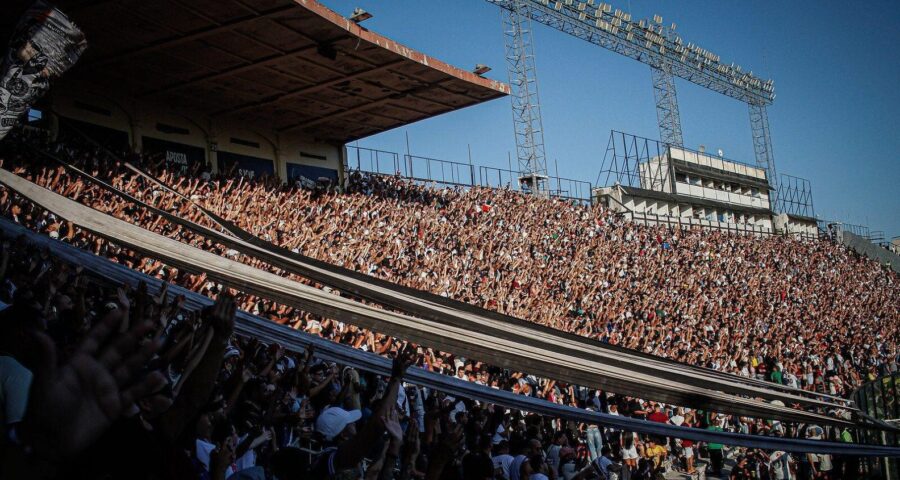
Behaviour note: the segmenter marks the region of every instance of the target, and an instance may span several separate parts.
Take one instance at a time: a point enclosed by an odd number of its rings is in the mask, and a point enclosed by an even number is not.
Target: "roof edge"
[[[510,85],[500,81],[485,78],[442,61],[410,48],[386,37],[360,26],[349,19],[332,10],[315,0],[293,0],[297,5],[301,6],[361,39],[433,69],[437,70],[460,79],[495,91],[504,95],[508,95],[512,92]]]

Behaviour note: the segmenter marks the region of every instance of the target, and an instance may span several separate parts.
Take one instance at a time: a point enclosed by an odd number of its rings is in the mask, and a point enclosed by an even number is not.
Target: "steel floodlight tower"
[[[775,98],[773,81],[761,79],[733,64],[722,63],[718,55],[693,43],[686,43],[670,28],[663,26],[661,17],[656,16],[651,20],[632,20],[631,15],[603,3],[595,4],[595,0],[485,0],[508,12],[514,12],[519,16],[545,25],[651,66],[661,139],[666,144],[682,146],[683,140],[673,77],[678,77],[713,91],[736,99],[749,105],[754,148],[758,166],[765,169],[771,186],[777,195],[777,181],[766,109]],[[515,82],[511,68],[511,83]]]
[[[683,138],[674,79],[671,71],[671,67],[664,63],[658,67],[651,67],[651,72],[661,141],[672,146],[683,146]]]
[[[766,175],[770,185],[772,188],[771,192],[770,205],[775,206],[780,205],[778,201],[778,179],[775,167],[770,134],[766,105],[761,103],[751,103],[748,104],[752,135],[757,167],[766,170]]]
[[[511,90],[511,98],[520,184],[529,188],[532,193],[539,194],[547,193],[547,185],[548,175],[544,145],[543,132],[533,47],[531,20],[523,0],[511,0],[508,7],[502,10],[503,23],[505,39],[505,51]]]

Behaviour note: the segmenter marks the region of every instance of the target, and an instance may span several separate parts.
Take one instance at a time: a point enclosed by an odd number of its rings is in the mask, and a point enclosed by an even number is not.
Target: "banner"
[[[274,164],[273,160],[232,153],[228,152],[219,151],[217,155],[218,159],[218,169],[220,174],[235,174],[246,177],[250,179],[261,176],[275,176]]]
[[[60,11],[42,0],[38,0],[30,7],[19,22],[10,41],[9,47],[0,64],[0,139],[4,138],[20,121],[34,103],[48,91],[51,80],[60,76],[77,62],[87,45],[82,32]]]
[[[206,165],[206,152],[204,148],[162,140],[145,136],[142,139],[142,152],[146,155],[153,161],[164,161],[167,167],[174,170],[182,175],[190,173],[197,165],[201,166]]]
[[[288,182],[292,184],[299,182],[304,188],[313,189],[320,183],[333,185],[338,183],[338,174],[337,170],[300,164],[286,163]]]

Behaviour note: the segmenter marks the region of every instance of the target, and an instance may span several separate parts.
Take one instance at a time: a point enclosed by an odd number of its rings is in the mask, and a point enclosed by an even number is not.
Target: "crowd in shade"
[[[183,298],[146,292],[148,287],[109,285],[18,238],[3,244],[1,299],[4,303],[0,355],[4,470],[32,475],[95,478],[405,478],[458,479],[655,478],[668,470],[719,473],[727,462],[732,478],[853,478],[858,470],[857,459],[740,449],[718,444],[648,436],[514,411],[402,382],[407,368],[421,368],[561,404],[676,425],[756,434],[853,441],[854,432],[695,410],[544,379],[421,346],[228,289],[200,275],[182,271],[109,242],[31,204],[7,189],[0,190],[0,212],[16,223],[151,276],[218,300],[216,306],[201,312],[186,310]],[[675,230],[629,223],[608,210],[501,190],[437,188],[394,177],[351,174],[342,189],[310,190],[269,179],[250,179],[175,168],[152,155],[113,154],[78,139],[56,142],[20,134],[0,145],[3,167],[63,195],[152,231],[262,269],[272,267],[198,236],[83,179],[36,152],[46,150],[153,206],[204,225],[214,226],[197,205],[276,245],[360,272],[609,343],[691,364],[846,398],[859,385],[897,367],[900,287],[896,275],[830,242],[736,235],[709,230]],[[232,335],[235,308],[332,340],[395,359],[392,376],[384,377],[321,361],[313,351],[295,352]],[[182,194],[175,195],[124,166],[127,159]]]

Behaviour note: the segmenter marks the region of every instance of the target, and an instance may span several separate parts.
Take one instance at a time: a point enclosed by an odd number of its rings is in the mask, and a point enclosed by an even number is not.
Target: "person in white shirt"
[[[507,440],[502,440],[496,445],[495,450],[496,453],[492,456],[492,463],[493,463],[496,476],[504,480],[510,480],[510,466],[515,458],[509,454],[509,444]]]

